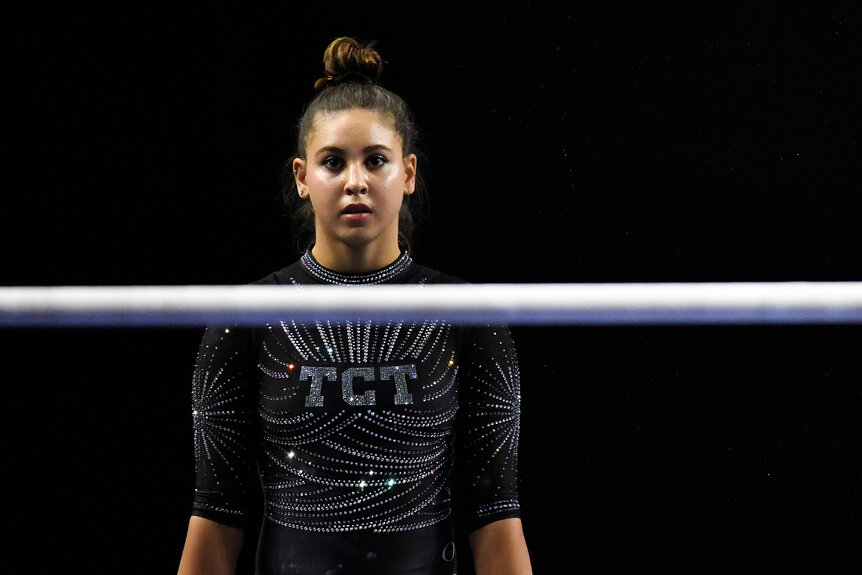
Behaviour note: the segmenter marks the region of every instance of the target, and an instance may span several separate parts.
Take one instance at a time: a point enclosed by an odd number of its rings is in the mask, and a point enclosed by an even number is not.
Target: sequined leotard
[[[430,320],[420,324],[333,322],[300,325],[287,320],[258,328],[210,327],[204,332],[193,378],[193,409],[197,482],[193,513],[221,523],[246,527],[254,491],[262,491],[263,515],[255,566],[259,574],[307,573],[448,574],[455,573],[454,528],[471,531],[496,520],[520,516],[516,485],[520,403],[518,366],[510,335],[505,327],[466,327]],[[343,275],[324,268],[307,252],[299,261],[255,283],[294,284],[452,283],[461,281],[417,264],[405,253],[392,265],[371,274]]]

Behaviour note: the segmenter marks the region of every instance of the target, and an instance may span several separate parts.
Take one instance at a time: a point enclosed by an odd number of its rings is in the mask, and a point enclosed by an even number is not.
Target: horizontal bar
[[[562,325],[711,324],[862,323],[862,282],[784,282],[772,283],[469,284],[342,286],[303,285],[179,286],[104,286],[0,287],[0,327],[125,326],[201,326],[213,324],[257,325],[285,321],[305,323],[321,320],[340,321],[384,321],[415,322],[437,320],[463,324]]]

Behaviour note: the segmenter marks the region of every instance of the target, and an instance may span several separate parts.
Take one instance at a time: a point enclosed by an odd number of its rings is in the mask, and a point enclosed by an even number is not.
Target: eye
[[[379,154],[375,154],[368,159],[368,164],[373,167],[379,167],[387,163],[388,163],[388,159],[384,156]]]
[[[343,163],[341,158],[334,156],[330,156],[322,159],[321,165],[332,170],[337,170],[341,168]]]

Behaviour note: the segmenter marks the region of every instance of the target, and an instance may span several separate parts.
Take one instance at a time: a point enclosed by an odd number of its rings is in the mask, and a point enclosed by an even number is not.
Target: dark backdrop
[[[279,203],[278,168],[294,149],[294,124],[320,70],[322,50],[337,35],[374,39],[387,62],[383,81],[412,103],[423,137],[422,169],[432,201],[413,248],[417,260],[474,282],[856,281],[860,279],[860,80],[859,2],[601,3],[602,7],[541,9],[528,2],[485,9],[378,5],[256,8],[126,6],[7,8],[3,121],[7,144],[2,216],[2,285],[238,284],[252,281],[295,260],[292,235]],[[525,529],[537,573],[655,570],[683,573],[844,573],[861,569],[860,326],[816,326],[512,327],[521,357],[524,404],[521,463]],[[90,572],[173,572],[181,551],[192,492],[190,379],[201,329],[6,329],[1,331],[6,522],[13,528],[5,562],[15,572],[42,572],[77,565]]]

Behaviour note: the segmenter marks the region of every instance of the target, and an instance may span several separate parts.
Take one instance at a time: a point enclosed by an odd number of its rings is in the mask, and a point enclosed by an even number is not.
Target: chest
[[[262,409],[284,416],[310,412],[332,412],[345,410],[448,411],[457,407],[457,384],[460,358],[457,333],[449,324],[434,322],[414,324],[392,323],[322,323],[303,325],[284,323],[268,326],[261,339],[257,360],[259,403]]]

